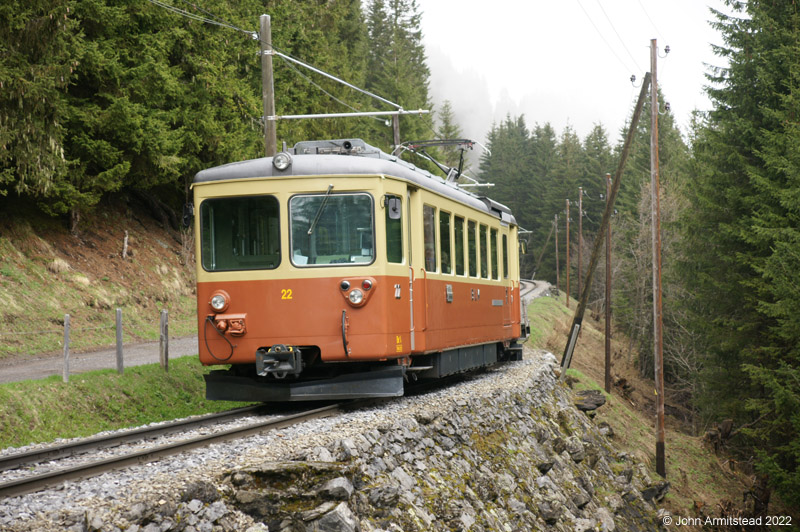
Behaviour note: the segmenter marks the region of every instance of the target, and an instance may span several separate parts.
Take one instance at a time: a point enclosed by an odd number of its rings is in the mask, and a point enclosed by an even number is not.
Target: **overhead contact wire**
[[[287,66],[293,70],[296,74],[304,79],[313,86],[325,94],[336,102],[355,112],[361,112],[361,110],[352,106],[333,95],[300,71],[290,62],[281,56],[278,56],[284,61]],[[384,121],[378,117],[372,116],[368,117],[383,123]]]
[[[622,59],[617,53],[594,22],[591,16],[586,10],[584,6],[582,5],[581,0],[576,0],[579,6],[584,13],[591,24],[594,28],[597,33],[612,53],[623,67],[626,71],[633,72],[640,69],[637,67],[631,70],[628,65]],[[635,67],[637,62],[634,62]]]
[[[625,49],[629,56],[640,72],[642,72],[642,69],[638,67],[638,63],[631,53],[624,41],[615,27],[613,23],[605,10],[602,5],[601,0],[596,0],[598,5],[606,19],[610,25],[612,29],[618,38],[624,49]]]
[[[260,38],[257,32],[246,30],[221,20],[217,20],[200,16],[157,0],[146,0],[149,2],[184,17],[194,20],[231,29],[251,36],[259,42],[268,46],[272,49],[274,54],[284,59],[295,63],[317,73],[373,98],[377,99],[394,107],[402,111],[403,107],[364,89],[358,87],[296,58],[283,51],[278,47],[271,43],[264,43]],[[212,16],[208,11],[203,10],[193,3],[183,0],[190,5]],[[326,92],[330,96],[340,103],[354,110],[354,108],[345,103]]]
[[[270,46],[273,50],[275,55],[295,63],[314,72],[344,85],[350,88],[394,107],[400,111],[404,108],[400,105],[395,103],[364,89],[362,89],[344,80],[306,63],[283,52],[280,49],[269,43],[262,43],[268,46]]]

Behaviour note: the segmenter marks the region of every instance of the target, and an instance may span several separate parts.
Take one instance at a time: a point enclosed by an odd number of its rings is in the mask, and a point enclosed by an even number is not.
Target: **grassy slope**
[[[52,219],[22,205],[0,214],[0,360],[7,364],[28,357],[60,353],[62,348],[64,314],[70,314],[72,352],[115,345],[115,308],[123,310],[123,340],[127,343],[158,338],[160,309],[170,310],[170,336],[196,335],[196,311],[191,241],[179,242],[135,203],[120,202],[101,206],[96,214],[83,216],[77,235],[70,234],[60,220]],[[169,374],[156,365],[126,368],[122,377],[111,369],[72,376],[69,383],[62,383],[60,377],[0,385],[0,448],[94,434],[103,431],[231,408],[240,404],[205,401],[202,374],[208,371],[193,356],[171,360]],[[124,260],[121,255],[126,230],[128,234],[128,255]]]
[[[205,401],[205,385],[201,375],[206,371],[193,356],[170,360],[169,372],[164,372],[158,364],[126,368],[124,375],[117,374],[115,370],[101,370],[73,376],[67,384],[57,376],[35,381],[25,381],[0,385],[0,448],[50,441],[57,439],[87,436],[106,430],[111,430],[229,409],[244,405],[240,403]]]
[[[123,310],[123,338],[125,342],[158,338],[160,309],[170,310],[170,335],[180,336],[196,334],[193,259],[182,245],[137,207],[122,204],[105,207],[99,214],[84,217],[77,235],[70,234],[60,221],[23,209],[0,213],[0,360],[60,352],[62,348],[64,315],[69,313],[71,326],[71,348],[75,351],[115,345],[115,308]],[[125,260],[121,256],[125,231],[128,232],[129,255]]]
[[[752,484],[751,478],[735,469],[735,462],[722,454],[718,455],[698,437],[691,436],[682,424],[668,416],[665,442],[667,479],[671,484],[670,490],[662,504],[677,517],[701,518],[708,515],[719,516],[722,509],[735,512],[741,510],[743,497]],[[616,388],[606,395],[607,403],[597,411],[595,422],[607,422],[615,432],[614,441],[617,446],[646,464],[653,480],[659,478],[655,470],[655,410],[652,398],[653,383],[639,378],[636,371],[629,367],[621,339],[612,341],[612,376],[623,375],[636,392],[632,394]],[[570,310],[565,307],[563,296],[558,300],[548,297],[536,299],[529,308],[532,330],[530,345],[551,351],[560,359],[564,349],[576,302],[571,300]],[[603,389],[604,375],[604,323],[586,316],[568,375],[575,378],[574,389]],[[785,515],[785,510],[777,508],[773,505],[773,515]],[[693,527],[681,526],[687,531]]]

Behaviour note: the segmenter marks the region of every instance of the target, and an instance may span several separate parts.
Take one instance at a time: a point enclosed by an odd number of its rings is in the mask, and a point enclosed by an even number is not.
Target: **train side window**
[[[502,237],[502,250],[503,272],[503,276],[507,279],[509,274],[508,271],[508,240],[507,235],[503,234]]]
[[[481,266],[481,278],[489,278],[488,267],[488,255],[489,251],[487,243],[487,236],[488,226],[481,224],[480,227],[480,244]]]
[[[435,272],[437,264],[435,230],[435,208],[428,205],[423,205],[423,225],[424,239],[425,261],[425,271]]]
[[[451,221],[451,214],[446,212],[440,211],[439,216],[440,242],[441,268],[441,273],[446,274],[452,273],[450,244],[451,242],[451,233],[450,229]]]
[[[402,214],[401,209],[402,201],[400,197],[396,196],[386,195],[387,205],[385,208],[387,261],[391,263],[403,263],[402,231]],[[389,205],[390,200],[395,200],[390,203],[396,206],[396,211],[391,214]]]
[[[472,277],[477,277],[477,253],[476,230],[476,222],[469,220],[468,223],[468,238],[469,260],[469,275]]]
[[[455,246],[455,271],[456,275],[465,275],[464,242],[464,219],[457,216],[455,218],[454,230]]]
[[[498,266],[498,243],[497,241],[498,233],[497,229],[492,228],[490,231],[490,240],[491,264],[492,278],[496,280],[500,280],[500,274]]]
[[[201,258],[203,268],[207,271],[217,271],[271,269],[277,268],[281,260],[279,216],[279,202],[274,196],[251,196],[249,197],[213,198],[204,200],[200,206],[201,230]]]

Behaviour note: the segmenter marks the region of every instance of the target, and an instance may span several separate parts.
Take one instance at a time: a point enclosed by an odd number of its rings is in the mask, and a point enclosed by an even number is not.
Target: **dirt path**
[[[23,380],[40,379],[53,375],[62,375],[64,363],[61,354],[52,356],[43,356],[22,360],[18,358],[6,361],[0,361],[0,383],[14,382]],[[69,362],[71,375],[94,370],[116,368],[116,348],[84,353],[71,353]],[[124,367],[128,367],[159,362],[159,341],[123,345],[123,355]],[[183,356],[196,356],[198,352],[198,341],[196,336],[176,338],[169,338],[169,358],[174,359]]]

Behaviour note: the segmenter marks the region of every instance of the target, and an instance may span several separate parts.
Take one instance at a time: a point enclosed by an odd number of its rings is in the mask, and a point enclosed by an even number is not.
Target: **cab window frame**
[[[288,198],[287,205],[287,210],[288,224],[287,228],[289,241],[289,259],[292,266],[303,269],[308,268],[317,268],[357,266],[368,266],[373,264],[377,261],[376,226],[375,199],[371,193],[364,191],[346,191],[344,192],[333,192],[330,194],[323,192],[318,192],[310,193],[306,192],[294,194]],[[363,196],[368,198],[370,202],[369,210],[370,216],[370,224],[372,253],[370,261],[354,261],[302,264],[295,261],[294,247],[292,202],[297,198],[312,197],[323,197],[327,195],[331,198],[336,198],[348,196]]]
[[[275,270],[280,266],[283,256],[283,250],[281,244],[281,201],[275,194],[251,194],[239,196],[223,196],[211,197],[203,199],[199,206],[200,230],[200,264],[204,271],[211,273],[238,271]],[[219,252],[217,248],[217,227],[206,228],[206,223],[215,224],[213,210],[209,213],[208,209],[213,209],[216,203],[250,201],[256,201],[262,199],[270,200],[273,204],[264,208],[274,207],[275,214],[265,220],[274,220],[277,224],[276,253],[261,254],[257,255],[253,253],[240,254],[242,250],[236,251],[235,243],[232,234],[230,239],[231,247],[231,257],[245,257],[249,255],[253,257],[277,255],[276,261],[268,265],[264,263],[260,264],[254,259],[246,259],[253,265],[244,267],[241,263],[233,267],[217,267],[217,256]],[[268,234],[262,245],[266,245],[272,240]],[[252,225],[253,221],[250,216],[246,222]],[[249,232],[253,229],[249,224],[245,232]],[[255,212],[252,207],[247,210],[249,214]],[[266,231],[270,231],[269,223]],[[207,244],[206,236],[210,239]],[[247,244],[253,244],[252,240]],[[228,219],[232,222],[237,221]]]
[[[403,222],[404,218],[403,213],[404,208],[402,198],[399,194],[387,193],[385,197],[384,207],[385,229],[384,241],[386,246],[386,262],[390,264],[405,264],[405,247],[403,243],[404,239],[404,226]],[[399,200],[400,208],[400,217],[396,219],[390,219],[389,210],[387,203],[390,198],[395,198]],[[396,234],[392,234],[392,240],[390,240],[390,227],[392,227],[392,233],[399,232],[399,242]],[[399,251],[399,260],[395,260],[397,257]]]

